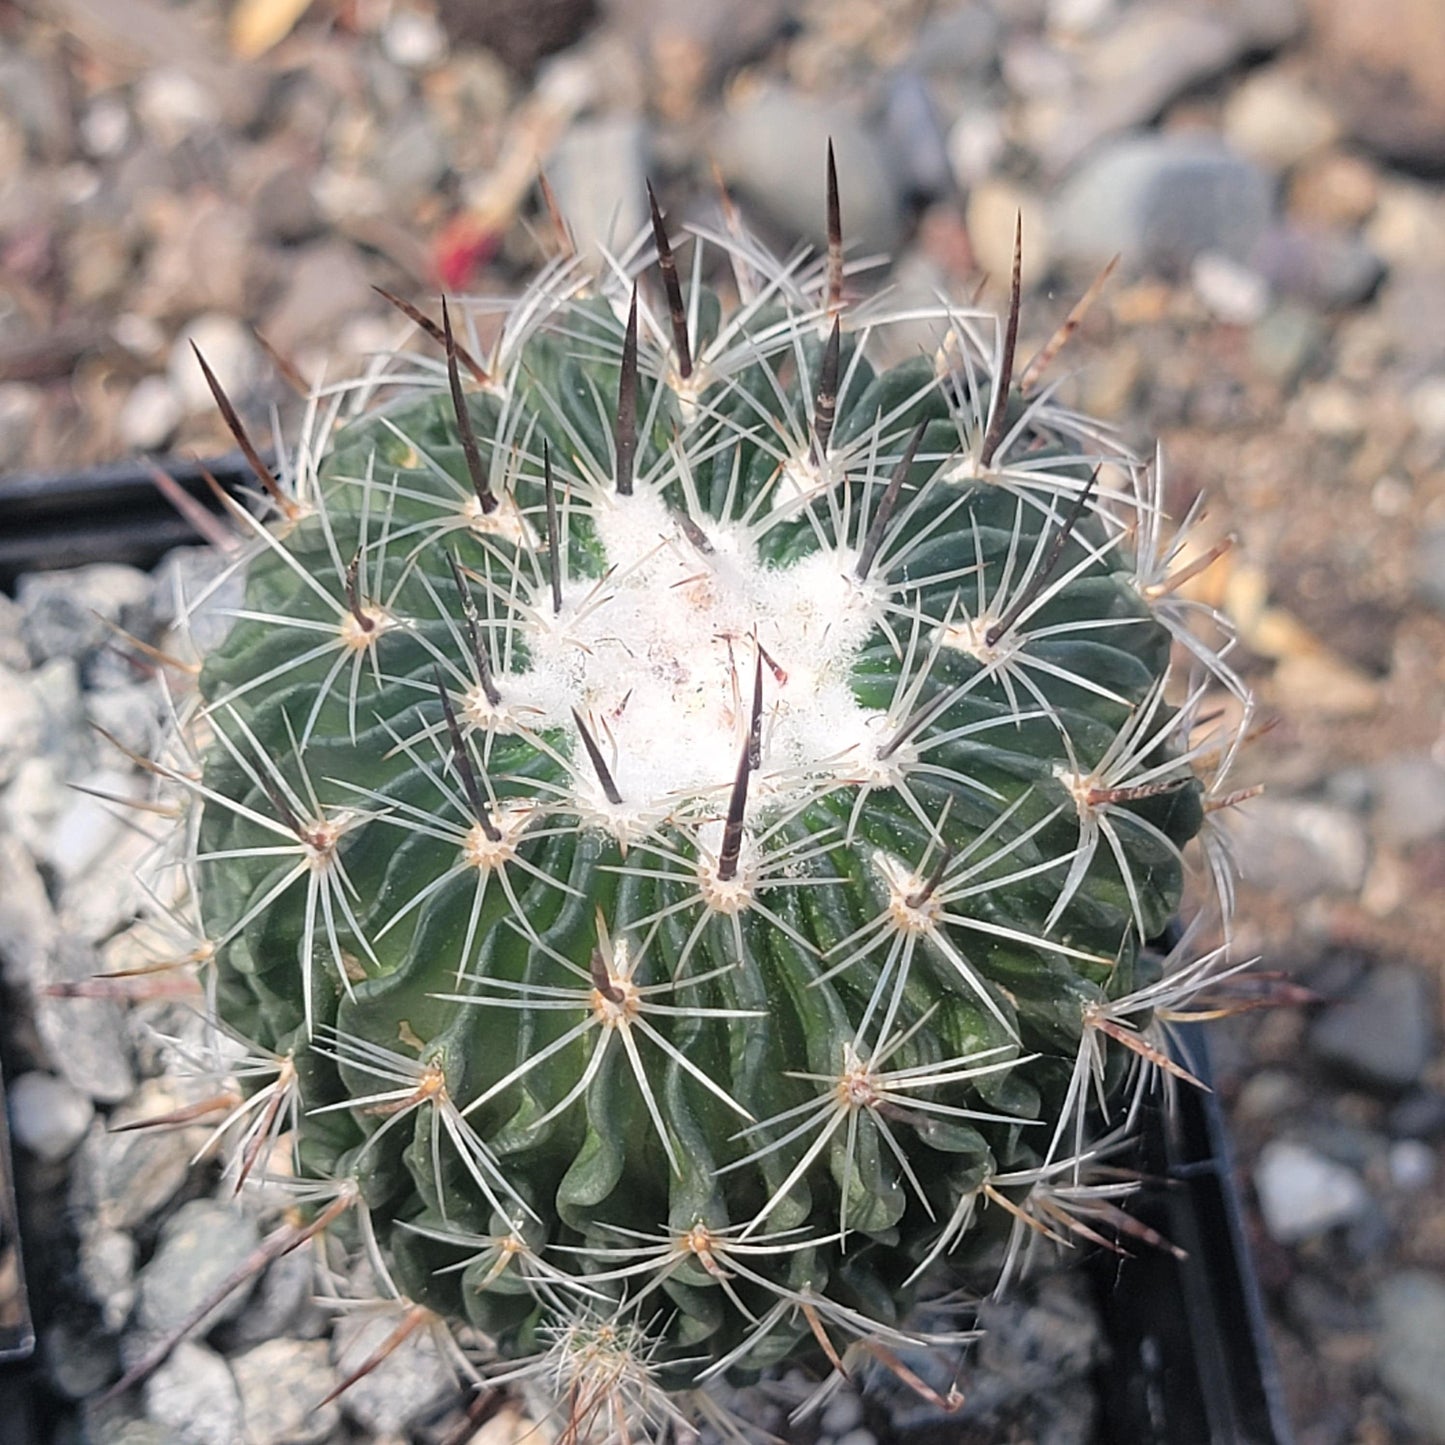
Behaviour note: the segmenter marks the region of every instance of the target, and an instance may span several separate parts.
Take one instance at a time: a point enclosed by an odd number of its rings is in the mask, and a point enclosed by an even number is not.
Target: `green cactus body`
[[[1093,1026],[1145,1030],[1162,985],[1141,950],[1179,906],[1184,846],[1201,829],[1204,796],[1185,722],[1165,700],[1173,627],[1130,550],[1141,470],[1065,409],[1013,390],[993,417],[1000,361],[978,314],[937,312],[937,354],[878,371],[865,314],[833,327],[820,278],[776,266],[729,308],[700,287],[686,298],[688,361],[644,303],[632,339],[626,283],[545,278],[513,312],[485,383],[468,380],[461,428],[447,371],[412,366],[411,385],[372,385],[356,415],[292,465],[293,517],[254,523],[244,608],[200,676],[205,742],[194,877],[215,959],[219,1016],[284,1070],[301,1175],[355,1183],[400,1292],[493,1338],[504,1358],[619,1359],[669,1390],[854,1341],[908,1341],[907,1308],[930,1263],[969,1252],[985,1215],[1009,1226],[1043,1181],[1078,1178],[1089,1098],[1148,1067]]]

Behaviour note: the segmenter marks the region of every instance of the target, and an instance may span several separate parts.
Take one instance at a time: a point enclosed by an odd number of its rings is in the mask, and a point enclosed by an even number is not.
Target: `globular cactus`
[[[953,1262],[989,1259],[1009,1272],[1032,1233],[1095,1235],[1124,1185],[1092,1183],[1087,1170],[1143,1085],[1173,1064],[1159,1037],[1172,1011],[1212,976],[1216,959],[1147,952],[1179,907],[1186,861],[1232,752],[1196,729],[1205,685],[1244,690],[1174,591],[1180,554],[1164,538],[1156,475],[1038,386],[1041,365],[1015,368],[1018,286],[1007,322],[945,306],[898,315],[844,303],[842,253],[782,264],[737,232],[695,235],[687,283],[654,205],[655,281],[632,253],[591,272],[575,256],[553,265],[509,310],[426,323],[446,361],[409,356],[314,398],[306,437],[271,474],[260,516],[246,512],[245,604],[204,666],[188,728],[198,765],[161,768],[191,796],[181,861],[195,891],[218,1022],[244,1045],[248,1098],[231,1120],[237,1174],[258,1176],[283,1130],[324,1221],[355,1218],[401,1298],[489,1338],[504,1374],[544,1377],[570,1407],[576,1434],[630,1432],[673,1417],[690,1390],[798,1357],[837,1367],[919,1343],[909,1306]],[[1182,639],[1206,665],[1200,686],[1172,695],[1171,652]],[[890,368],[871,360],[901,323],[931,343]],[[709,257],[731,267],[719,292],[704,285]]]

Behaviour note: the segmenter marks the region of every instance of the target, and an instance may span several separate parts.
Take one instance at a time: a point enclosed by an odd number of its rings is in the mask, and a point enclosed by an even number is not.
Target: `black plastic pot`
[[[1149,1183],[1130,1201],[1130,1212],[1187,1253],[1184,1259],[1138,1244],[1124,1257],[1100,1253],[1091,1264],[1112,1350],[1100,1381],[1105,1439],[1112,1445],[1290,1445],[1291,1440],[1256,1277],[1244,1236],[1226,1123],[1215,1095],[1182,1086],[1171,1110],[1150,1106],[1144,1112],[1137,1162]],[[0,588],[9,589],[23,572],[102,561],[151,566],[169,548],[203,540],[161,497],[146,466],[131,463],[66,477],[20,476],[0,479]],[[36,1432],[25,1366],[0,1364],[0,1445],[40,1445],[47,1437]],[[243,458],[235,454],[205,463],[167,461],[165,470],[192,496],[217,510],[203,475],[207,470],[232,493],[252,480]],[[1184,1066],[1206,1083],[1211,1078],[1205,1033],[1195,1025],[1180,1029]],[[0,1159],[0,1214],[4,1210],[8,1159]],[[0,1242],[14,1238],[13,1203]],[[0,1156],[6,1142],[0,1110]]]
[[[1139,1163],[1149,1183],[1129,1203],[1130,1213],[1186,1252],[1182,1260],[1161,1249],[1135,1247],[1125,1259],[1099,1254],[1093,1264],[1112,1353],[1102,1384],[1108,1440],[1133,1445],[1289,1445],[1291,1437],[1257,1279],[1245,1238],[1226,1120],[1216,1095],[1185,1086],[1176,1090],[1173,1109],[1150,1106],[1142,1123]],[[1205,1031],[1196,1024],[1179,1029],[1183,1066],[1206,1084],[1212,1079]]]
[[[123,563],[148,569],[172,548],[203,541],[193,525],[164,498],[145,462],[124,462],[66,475],[18,474],[0,477],[0,590],[12,591],[17,577],[26,572],[73,567],[96,562]],[[207,471],[229,492],[234,493],[253,479],[239,452],[203,462],[164,458],[163,469],[189,497],[213,513],[220,507],[204,477]]]

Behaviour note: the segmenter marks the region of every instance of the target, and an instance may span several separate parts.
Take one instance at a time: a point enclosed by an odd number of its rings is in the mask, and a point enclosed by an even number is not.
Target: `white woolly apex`
[[[590,515],[609,565],[602,579],[570,579],[562,587],[561,608],[554,616],[549,583],[538,589],[521,630],[531,667],[503,691],[510,708],[527,708],[529,729],[562,728],[575,735],[572,757],[586,814],[625,841],[643,836],[667,817],[723,811],[751,728],[755,674],[761,661],[761,764],[750,783],[749,798],[760,801],[849,776],[879,735],[878,714],[857,704],[849,682],[853,662],[881,616],[882,589],[855,579],[856,553],[846,548],[815,553],[779,568],[762,561],[747,530],[734,524],[684,518],[654,492],[639,492],[631,497],[598,497]],[[572,720],[580,714],[609,774],[604,782]]]

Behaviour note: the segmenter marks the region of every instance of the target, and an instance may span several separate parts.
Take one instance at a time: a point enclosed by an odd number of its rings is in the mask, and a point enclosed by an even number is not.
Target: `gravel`
[[[251,334],[252,323],[315,376],[355,371],[353,344],[386,344],[398,328],[373,283],[433,308],[442,235],[512,153],[539,157],[582,235],[606,234],[606,190],[622,188],[619,235],[642,220],[641,168],[678,222],[716,213],[711,164],[731,126],[745,131],[726,167],[747,218],[818,237],[823,137],[837,143],[850,256],[888,247],[924,293],[1003,299],[1014,212],[1026,213],[1024,357],[1113,250],[1126,249],[1130,274],[1107,287],[1054,373],[1138,440],[1165,431],[1172,513],[1205,486],[1236,551],[1192,584],[1225,601],[1273,731],[1246,749],[1237,780],[1270,790],[1241,809],[1240,851],[1252,876],[1238,942],[1320,996],[1246,1014],[1221,1031],[1219,1093],[1233,1108],[1242,1167],[1276,1211],[1255,1227],[1287,1389],[1302,1440],[1445,1438],[1429,1403],[1443,1373],[1421,1341],[1439,1338],[1445,1064],[1432,989],[1445,923],[1438,730],[1445,581],[1445,339],[1440,88],[1433,2],[1087,0],[934,6],[918,25],[883,0],[704,7],[678,0],[513,0],[310,8],[284,43],[251,64],[227,60],[214,43],[234,7],[212,0],[57,0],[44,23],[24,12],[0,39],[0,247],[9,286],[0,304],[0,469],[75,466],[161,446],[205,454],[230,448],[186,341],[195,330],[256,434],[268,437],[273,404],[290,434],[297,408]],[[114,1134],[113,1125],[174,1109],[190,1097],[147,1083],[122,1100],[157,1048],[111,1001],[34,996],[120,959],[131,832],[70,782],[124,792],[143,784],[88,725],[94,720],[133,746],[154,734],[140,675],[92,612],[158,640],[178,577],[195,597],[216,565],[192,550],[154,579],[124,567],[28,578],[0,606],[0,936],[6,1058],[23,1188],[43,1191],[34,1216],[68,1230],[66,1329],[45,1332],[61,1397],[83,1396],[134,1321],[137,1289],[176,1210],[213,1195],[214,1178],[189,1164],[206,1133]],[[238,1401],[247,1358],[279,1333],[316,1350],[328,1329],[301,1253],[275,1263],[196,1369]],[[548,252],[550,229],[533,194],[494,213],[495,236],[459,285],[504,290]],[[82,1413],[94,1445],[174,1445],[186,1438],[135,1395]],[[584,108],[560,141],[528,128],[558,81],[539,57],[556,48]],[[203,626],[221,631],[234,590],[211,601]],[[825,1425],[833,1444],[871,1423],[845,1416]],[[359,1445],[369,1431],[343,1414],[336,1444]],[[282,1445],[245,1421],[243,1445]],[[1332,1213],[1304,1194],[1322,1179]]]

